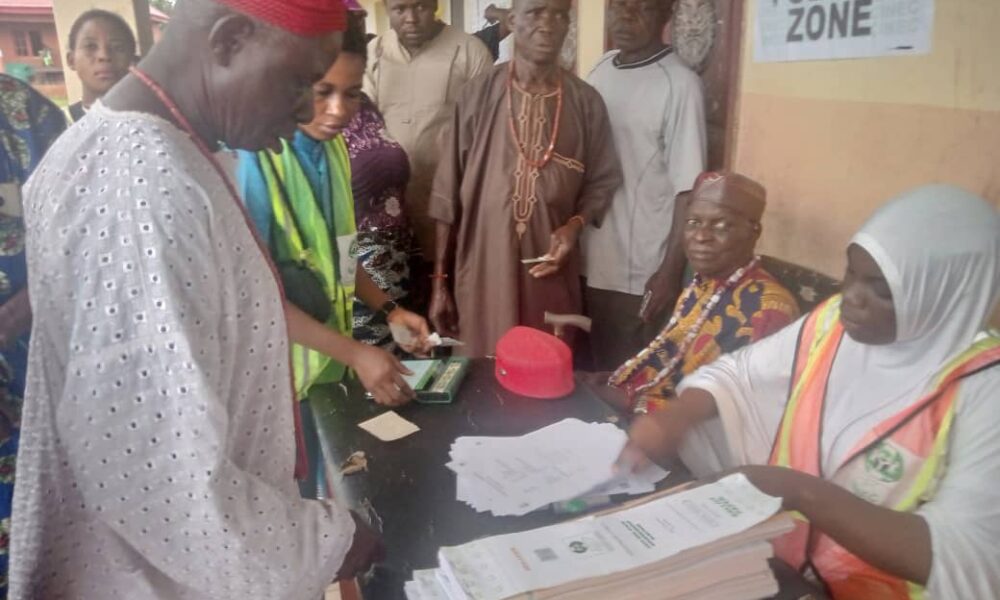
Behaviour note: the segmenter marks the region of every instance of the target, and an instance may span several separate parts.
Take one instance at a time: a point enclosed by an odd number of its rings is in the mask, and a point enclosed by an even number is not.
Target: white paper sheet
[[[480,511],[490,511],[497,515],[522,515],[553,503],[590,495],[634,494],[651,492],[667,472],[654,465],[639,474],[622,475],[615,472],[614,463],[627,439],[626,433],[611,423],[593,424],[574,419],[567,419],[520,437],[460,437],[452,444],[448,468],[457,473],[457,498]]]
[[[843,59],[884,56],[923,54],[930,53],[935,11],[935,0],[812,0],[805,2],[798,0],[759,0],[756,4],[754,43],[755,47],[754,60],[760,62]]]
[[[373,435],[381,441],[388,442],[404,438],[420,430],[418,426],[402,417],[395,412],[390,410],[378,416],[358,424],[358,426]]]

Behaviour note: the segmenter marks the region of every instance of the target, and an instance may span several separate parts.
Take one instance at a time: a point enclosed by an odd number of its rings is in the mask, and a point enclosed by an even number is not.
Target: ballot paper
[[[359,423],[359,427],[370,433],[380,440],[386,442],[398,440],[406,437],[420,430],[418,426],[402,417],[395,412],[390,410],[378,416],[363,422]]]
[[[389,326],[391,335],[396,343],[404,347],[413,347],[420,341],[409,329],[404,326],[390,323]],[[441,336],[435,332],[426,337],[430,347],[455,347],[464,345],[464,343],[456,339]]]
[[[547,254],[539,257],[523,259],[521,260],[522,264],[529,265],[533,264],[537,264],[549,262],[553,262],[554,258]]]
[[[465,343],[453,338],[440,336],[438,333],[434,332],[427,338],[432,347],[440,347],[444,348],[449,347],[456,347],[463,346]]]
[[[730,546],[717,546],[718,553],[739,552],[742,547],[759,554],[761,542],[787,530],[791,524],[780,525],[744,540],[736,536],[767,521],[781,509],[781,499],[769,496],[754,487],[743,474],[734,474],[716,482],[666,496],[635,507],[528,531],[482,539],[460,546],[442,548],[439,553],[440,569],[436,576],[450,599],[500,600],[535,590],[549,589],[584,578],[596,578],[637,569],[699,547],[707,548],[730,537]],[[719,572],[714,579],[726,579]]]
[[[489,511],[498,516],[522,515],[558,502],[594,495],[641,494],[651,492],[668,473],[654,464],[637,474],[616,472],[614,464],[627,439],[626,433],[611,423],[587,423],[574,418],[564,420],[520,437],[460,437],[452,444],[448,466],[457,476],[457,498],[481,512]]]

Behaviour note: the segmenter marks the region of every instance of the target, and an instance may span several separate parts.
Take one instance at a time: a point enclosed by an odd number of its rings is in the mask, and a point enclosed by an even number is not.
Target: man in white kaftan
[[[182,131],[152,117],[114,112],[96,105],[91,116],[70,130],[43,162],[26,190],[30,287],[35,317],[15,504],[13,593],[25,572],[42,570],[31,598],[66,597],[71,590],[93,597],[314,598],[333,578],[351,541],[352,518],[339,505],[303,500],[292,477],[295,453],[286,325],[276,283],[244,219],[219,176]]]
[[[257,106],[235,106],[246,122],[223,115],[191,125],[177,114],[197,115],[197,107],[235,94],[201,71],[220,68],[210,56],[191,62],[187,49],[209,53],[211,44],[234,49],[226,35],[241,35],[240,52],[261,52],[265,39],[281,45],[268,60],[230,53],[225,69],[259,69],[261,75],[238,78],[243,86],[286,84],[321,73],[336,56],[336,31],[343,28],[343,8],[328,0],[322,9],[303,1],[269,16],[302,20],[303,12],[324,28],[312,34],[289,33],[209,0],[187,0],[179,6],[169,35],[145,62],[148,74],[129,75],[54,145],[26,187],[24,200],[30,289],[34,318],[12,527],[10,591],[11,599],[317,599],[339,573],[353,577],[360,525],[338,504],[301,499],[293,474],[296,457],[288,337],[294,313],[286,313],[277,282],[222,174],[192,140],[226,140],[257,148],[269,143],[280,122],[294,121],[284,97],[256,97]],[[154,73],[177,102],[157,97]],[[214,27],[222,21],[230,26],[228,34]],[[112,111],[112,101],[131,108]]]

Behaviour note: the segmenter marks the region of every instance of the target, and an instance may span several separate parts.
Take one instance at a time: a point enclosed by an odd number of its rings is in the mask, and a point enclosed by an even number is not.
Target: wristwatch
[[[396,302],[389,300],[382,305],[379,310],[386,318],[392,312],[398,308],[400,308]]]

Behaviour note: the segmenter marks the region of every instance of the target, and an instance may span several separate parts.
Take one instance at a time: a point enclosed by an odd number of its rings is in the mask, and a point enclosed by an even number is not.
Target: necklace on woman
[[[633,388],[628,383],[641,365],[653,355],[656,349],[666,342],[668,334],[676,327],[680,319],[679,312],[675,310],[668,323],[654,341],[636,356],[628,360],[609,377],[608,385],[614,387],[624,387],[630,399],[639,397],[633,410],[637,413],[646,413],[648,408],[648,401],[643,397],[643,393],[657,386],[674,374],[702,329],[723,297],[741,281],[760,261],[760,256],[755,256],[749,263],[738,269],[722,284],[702,306],[698,319],[688,331],[675,353],[665,366],[649,381]],[[682,305],[684,300],[695,294],[699,281],[697,276],[682,293],[682,301],[677,305]]]
[[[545,167],[548,163],[552,159],[559,134],[563,102],[563,77],[559,75],[556,93],[556,110],[550,134],[548,146],[539,161],[531,158],[530,153],[520,138],[514,116],[513,99],[516,76],[514,61],[510,61],[506,85],[507,85],[508,123],[519,156],[530,166],[539,170]]]

